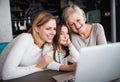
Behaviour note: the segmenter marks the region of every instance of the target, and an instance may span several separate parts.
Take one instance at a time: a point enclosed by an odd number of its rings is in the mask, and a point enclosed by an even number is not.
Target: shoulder
[[[31,44],[34,44],[34,41],[31,34],[27,33],[22,33],[20,34],[13,39],[9,44],[8,46],[10,47],[17,46],[23,46]]]
[[[99,23],[93,23],[94,26],[103,26]]]
[[[20,38],[24,38],[27,39],[28,37],[28,39],[32,38],[32,35],[29,33],[23,33],[17,36]]]
[[[32,35],[29,33],[23,33],[19,35],[14,39],[16,40],[25,41],[29,41],[33,40]]]
[[[93,23],[93,27],[96,29],[100,29],[103,28],[102,24],[98,23]]]
[[[93,23],[93,30],[97,32],[102,31],[104,30],[102,24],[98,23]]]

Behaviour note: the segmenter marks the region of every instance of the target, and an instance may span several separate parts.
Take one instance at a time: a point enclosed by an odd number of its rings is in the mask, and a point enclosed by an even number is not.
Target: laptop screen
[[[120,63],[119,65],[120,59],[120,43],[111,43],[113,44],[103,45],[102,45],[91,47],[82,48],[80,51],[80,60],[77,67],[75,74],[75,82],[107,82],[115,79],[120,78]]]

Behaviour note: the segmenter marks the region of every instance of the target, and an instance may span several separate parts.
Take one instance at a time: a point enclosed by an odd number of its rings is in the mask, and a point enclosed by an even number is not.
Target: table
[[[5,81],[0,80],[0,82],[56,82],[52,77],[52,76],[65,73],[69,73],[68,72],[64,72],[49,70],[45,70],[47,71],[43,71],[31,74],[23,77],[11,80]],[[117,80],[109,81],[112,82],[120,82],[120,79],[115,79]]]
[[[1,82],[57,82],[51,77],[58,74],[68,73],[67,72],[63,72],[50,70],[45,70],[47,71],[43,71],[35,73],[22,77],[16,79],[5,81],[0,81]]]

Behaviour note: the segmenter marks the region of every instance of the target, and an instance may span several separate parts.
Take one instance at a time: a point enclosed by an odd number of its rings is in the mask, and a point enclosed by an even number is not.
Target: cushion
[[[8,45],[9,42],[3,42],[1,43],[0,44],[0,54],[2,52],[4,48]]]

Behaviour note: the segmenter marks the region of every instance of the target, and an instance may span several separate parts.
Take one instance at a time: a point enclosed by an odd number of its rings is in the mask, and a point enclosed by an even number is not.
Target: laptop
[[[77,67],[75,72],[73,73],[69,72],[68,75],[62,74],[53,76],[54,79],[59,82],[110,82],[110,81],[113,82],[117,82],[117,81],[120,77],[120,43],[111,43],[111,44],[95,46],[91,47],[87,47],[80,49],[80,59]],[[63,81],[61,81],[57,79],[66,79]],[[71,76],[71,78],[69,77],[67,81],[67,77],[69,76]],[[71,79],[74,81],[69,81]]]

